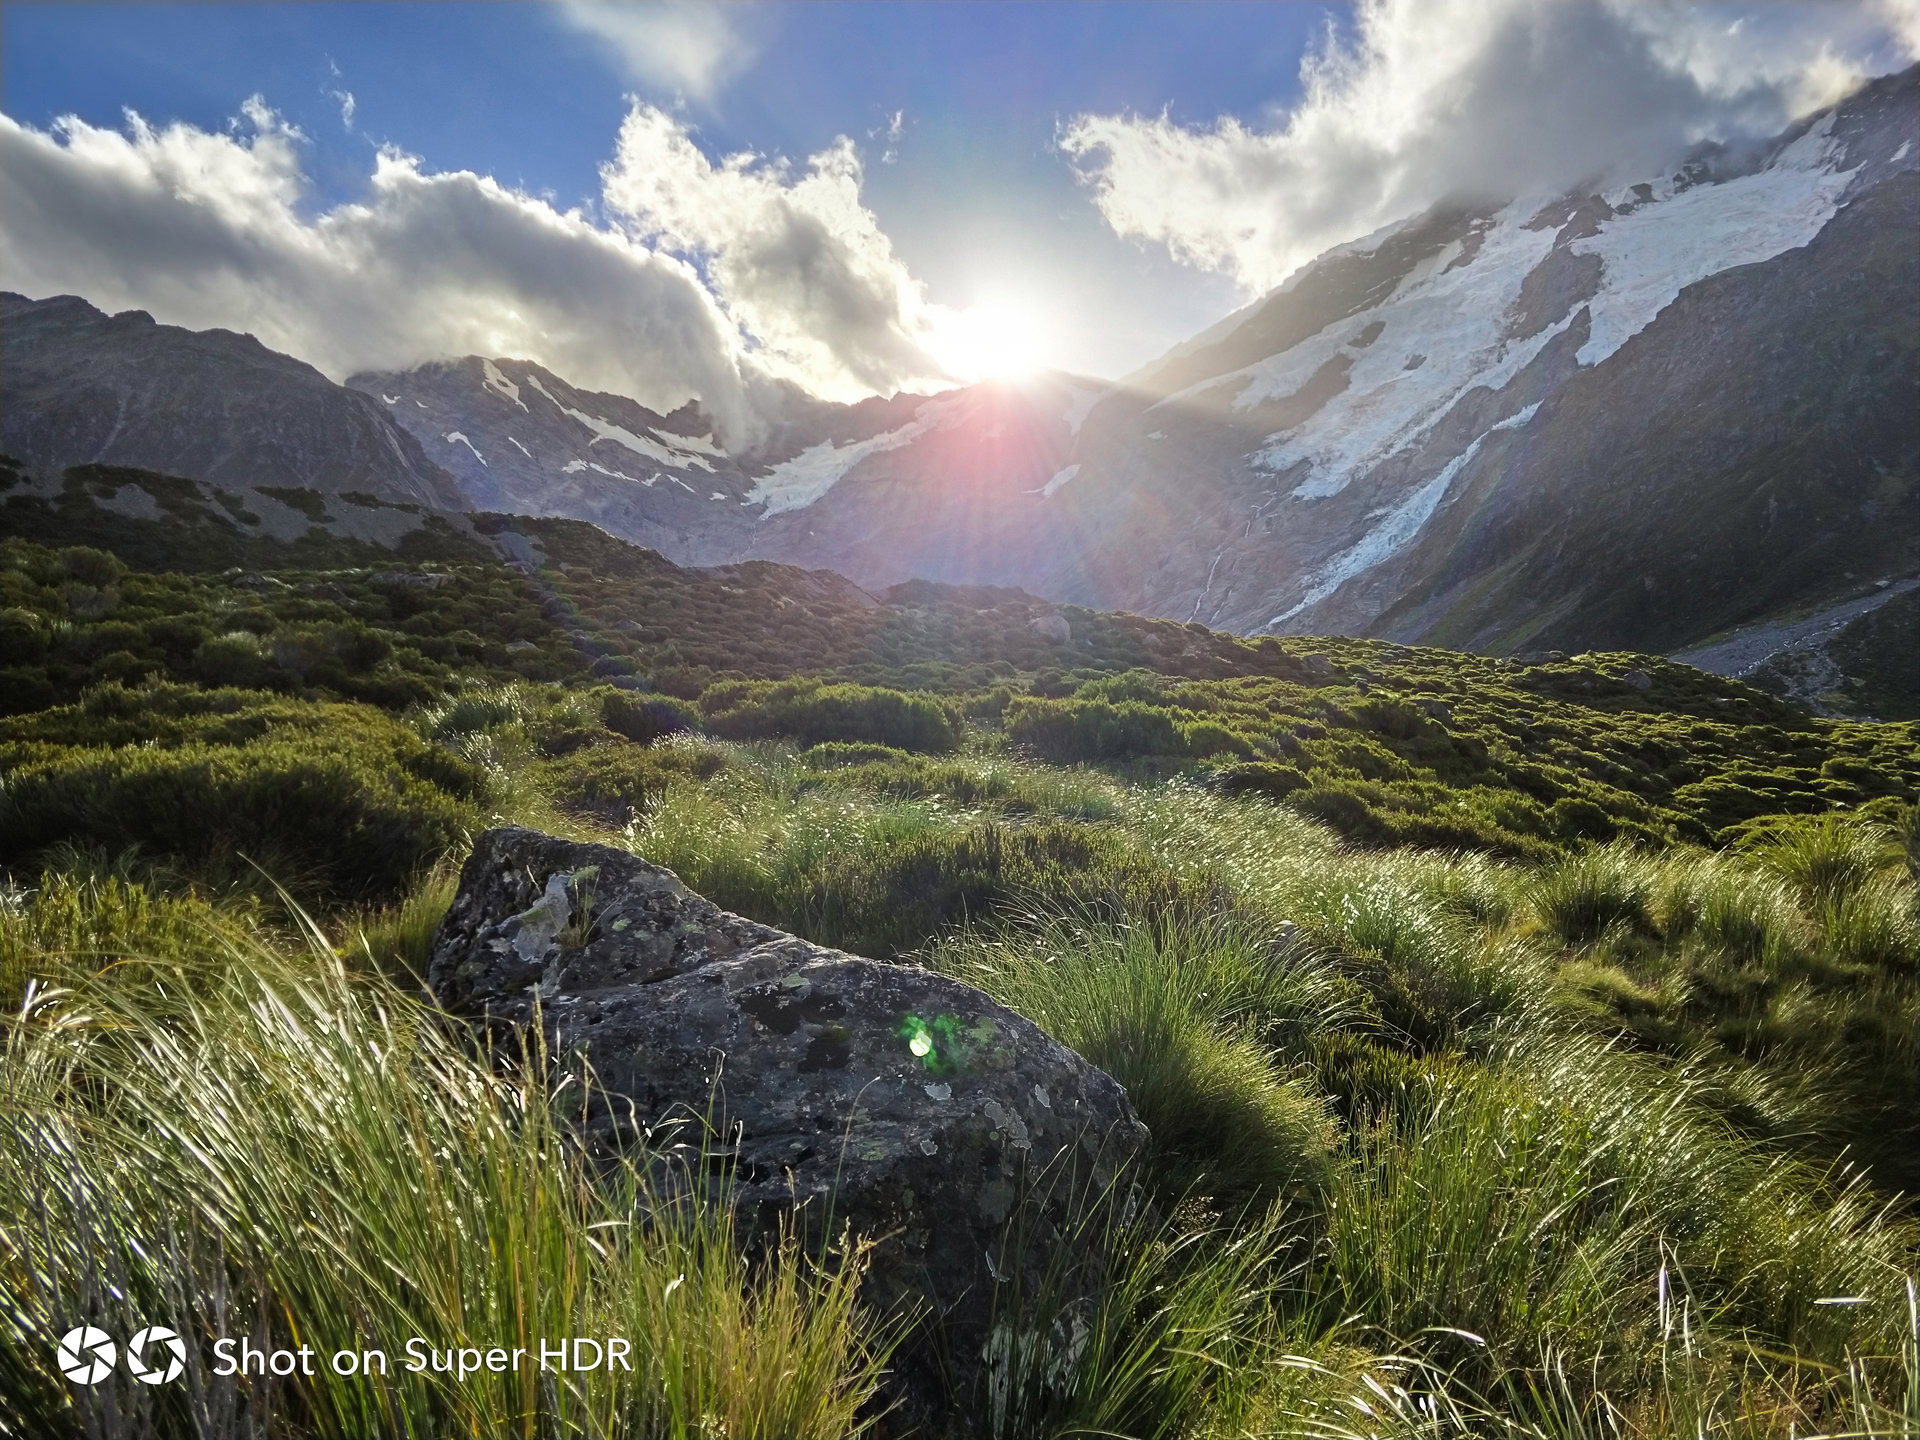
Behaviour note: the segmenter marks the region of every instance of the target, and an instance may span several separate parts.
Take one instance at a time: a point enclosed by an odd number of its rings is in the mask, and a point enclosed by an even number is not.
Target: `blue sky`
[[[624,392],[662,411],[696,396],[734,433],[748,435],[778,409],[785,382],[834,399],[950,385],[1043,365],[1117,378],[1281,282],[1315,255],[1448,199],[1549,196],[1600,176],[1646,179],[1702,139],[1766,135],[1920,53],[1920,0],[1361,0],[1337,3],[659,3],[49,4],[0,4],[0,286],[34,295],[74,292],[109,310],[144,308],[166,323],[243,329],[337,377],[470,352],[537,360],[577,383]]]
[[[362,196],[379,143],[417,154],[429,170],[470,169],[568,205],[598,203],[599,176],[632,95],[678,110],[710,157],[746,150],[801,158],[847,134],[867,159],[863,196],[902,259],[936,302],[962,307],[999,288],[1057,308],[1047,357],[1059,365],[1112,374],[1141,363],[1230,310],[1242,297],[1229,278],[1174,263],[1163,250],[1119,237],[1101,220],[1054,138],[1076,113],[1169,112],[1177,120],[1205,124],[1226,113],[1257,123],[1297,96],[1300,58],[1311,40],[1346,7],[1320,4],[769,4],[737,8],[733,19],[753,58],[707,98],[633,72],[615,46],[569,22],[563,9],[537,4],[83,5],[9,2],[4,8],[3,110],[40,129],[66,113],[111,128],[127,106],[157,125],[176,120],[219,131],[256,92],[306,134],[311,209]],[[354,96],[353,132],[342,126],[338,93]],[[885,135],[894,114],[902,116],[898,140]]]

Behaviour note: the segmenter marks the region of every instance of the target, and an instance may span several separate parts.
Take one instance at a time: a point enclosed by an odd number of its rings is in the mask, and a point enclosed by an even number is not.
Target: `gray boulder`
[[[458,1015],[524,1025],[538,1011],[555,1063],[583,1055],[604,1096],[584,1117],[590,1134],[605,1147],[652,1146],[699,1162],[674,1174],[731,1170],[736,1214],[758,1235],[789,1214],[817,1241],[848,1225],[876,1241],[866,1287],[870,1302],[931,1309],[938,1346],[905,1357],[906,1384],[926,1400],[936,1370],[963,1391],[975,1382],[994,1322],[996,1281],[1037,1285],[1088,1196],[1107,1192],[1148,1136],[1115,1080],[980,990],[924,969],[861,959],[737,917],[690,893],[672,873],[612,848],[575,844],[525,829],[501,828],[480,836],[433,948],[427,979],[439,1002]]]
[[[1072,631],[1070,623],[1065,617],[1057,612],[1050,612],[1029,620],[1029,626],[1044,639],[1055,644],[1066,644],[1072,639]]]

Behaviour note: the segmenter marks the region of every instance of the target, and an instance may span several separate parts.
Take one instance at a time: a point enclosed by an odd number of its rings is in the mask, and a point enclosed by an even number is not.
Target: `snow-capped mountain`
[[[505,358],[467,357],[459,361],[353,376],[347,383],[380,402],[458,482],[471,508],[584,519],[687,564],[719,564],[745,558],[776,558],[843,571],[870,585],[916,578],[988,582],[1027,576],[1038,561],[1029,544],[1049,497],[1075,473],[1062,459],[1100,386],[1053,376],[1016,387],[983,385],[930,397],[910,394],[840,406],[795,395],[772,435],[747,449],[728,451],[696,406],[662,416],[623,396],[581,390],[536,364]]]
[[[687,564],[725,563],[741,553],[752,527],[749,484],[737,463],[713,439],[706,421],[691,408],[663,417],[625,397],[584,391],[531,362],[470,357],[397,374],[372,373],[351,377],[348,387],[367,396],[412,434],[428,455],[455,476],[468,509],[583,518]]]
[[[730,448],[695,405],[663,415],[517,359],[472,357],[332,384],[304,365],[225,331],[196,336],[73,301],[5,299],[4,450],[41,465],[105,459],[216,480],[233,471],[460,508],[582,518],[693,565],[763,558],[834,570],[870,587],[911,578],[1021,586],[1050,598],[1251,632],[1343,632],[1488,650],[1599,647],[1681,651],[1747,624],[1839,606],[1920,571],[1920,67],[1880,80],[1762,147],[1702,150],[1674,173],[1604,191],[1435,208],[1320,256],[1271,293],[1112,385],[1063,376],[837,406],[793,392],[764,439]]]
[[[1703,150],[1674,173],[1607,191],[1433,210],[1326,253],[1270,294],[1114,386],[1063,378],[839,407],[811,403],[752,453],[728,454],[695,413],[659,417],[617,397],[588,395],[523,362],[475,360],[350,382],[377,395],[479,506],[581,516],[693,563],[756,556],[836,569],[865,584],[926,578],[1021,585],[1052,597],[1258,632],[1344,631],[1492,649],[1603,645],[1674,649],[1736,624],[1920,567],[1920,397],[1914,351],[1920,340],[1920,69],[1885,78],[1763,147]]]
[[[1062,594],[1248,631],[1368,633],[1485,648],[1614,644],[1660,648],[1920,562],[1919,246],[1915,223],[1920,184],[1920,71],[1885,79],[1748,157],[1706,152],[1675,174],[1609,192],[1431,212],[1329,253],[1225,325],[1167,356],[1096,407],[1071,458],[1082,472],[1056,503],[1074,512],[1061,535],[1087,538],[1047,586]],[[1152,568],[1141,567],[1139,541],[1180,516],[1178,543]]]

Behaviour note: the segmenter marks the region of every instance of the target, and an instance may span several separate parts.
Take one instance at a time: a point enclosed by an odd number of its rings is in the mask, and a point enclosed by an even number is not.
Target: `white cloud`
[[[353,132],[357,103],[356,99],[351,91],[331,90],[326,93],[339,104],[342,124],[344,129],[349,132]]]
[[[1882,18],[1891,30],[1896,41],[1908,56],[1920,56],[1920,0],[1879,0],[1878,9]]]
[[[44,132],[0,116],[0,285],[32,295],[74,292],[109,310],[144,308],[166,323],[247,331],[335,377],[468,353],[536,359],[575,382],[625,393],[662,411],[696,395],[736,440],[752,436],[780,375],[819,393],[847,397],[897,388],[934,368],[914,339],[925,317],[919,290],[859,200],[859,159],[843,140],[794,177],[781,163],[705,162],[683,129],[661,112],[635,107],[606,176],[608,206],[627,221],[609,226],[468,171],[435,173],[398,151],[381,152],[364,198],[313,214],[302,164],[305,138],[255,96],[226,134],[177,123],[157,129],[130,111],[123,131],[66,118]]]
[[[752,12],[744,4],[722,5],[688,0],[561,0],[560,13],[573,26],[607,43],[632,77],[645,84],[710,104],[727,84],[750,68],[759,55],[759,41],[743,33],[734,21]]]
[[[898,161],[898,144],[902,136],[904,127],[904,110],[896,109],[887,116],[884,126],[878,130],[869,132],[869,138],[884,138],[884,147],[880,158],[881,164],[890,165]],[[1914,0],[1919,5],[1920,0]]]
[[[1448,197],[1507,195],[1569,186],[1601,175],[1653,175],[1699,139],[1774,133],[1793,115],[1833,100],[1874,70],[1893,68],[1920,48],[1920,0],[1814,5],[1696,5],[1660,0],[1361,0],[1350,41],[1333,31],[1302,63],[1303,97],[1277,128],[1261,131],[1227,116],[1206,129],[1177,125],[1168,116],[1082,115],[1066,126],[1059,141],[1086,181],[1103,216],[1116,233],[1164,245],[1177,260],[1232,275],[1250,292],[1262,292],[1318,252]]]
[[[711,162],[681,123],[659,108],[635,105],[623,125],[614,159],[601,169],[605,201],[636,237],[697,258],[719,301],[758,342],[764,364],[825,394],[843,399],[940,374],[926,347],[941,318],[861,200],[863,165],[852,143],[843,136],[796,171],[787,161],[742,153]]]

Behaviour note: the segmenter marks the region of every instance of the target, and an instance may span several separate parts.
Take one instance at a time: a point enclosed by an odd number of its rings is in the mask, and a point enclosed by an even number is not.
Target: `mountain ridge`
[[[1881,79],[1760,146],[1701,148],[1670,175],[1596,192],[1436,207],[1326,252],[1255,301],[1116,384],[1062,375],[836,405],[794,393],[762,439],[731,450],[695,403],[663,416],[626,397],[583,389],[532,361],[474,356],[349,377],[345,388],[282,356],[302,384],[402,451],[409,464],[384,482],[441,507],[581,518],[687,565],[766,559],[837,572],[873,590],[913,580],[1020,587],[1052,600],[1204,623],[1248,634],[1333,632],[1482,649],[1696,649],[1716,633],[1836,602],[1860,585],[1920,573],[1920,266],[1911,243],[1920,194],[1920,67]],[[145,333],[138,318],[106,317],[73,300],[44,302],[98,339]],[[221,481],[223,454],[183,451],[126,462]],[[200,343],[245,375],[271,353],[248,338],[213,331]],[[234,431],[250,422],[214,405],[203,381],[178,401]],[[10,443],[32,463],[58,446]]]

